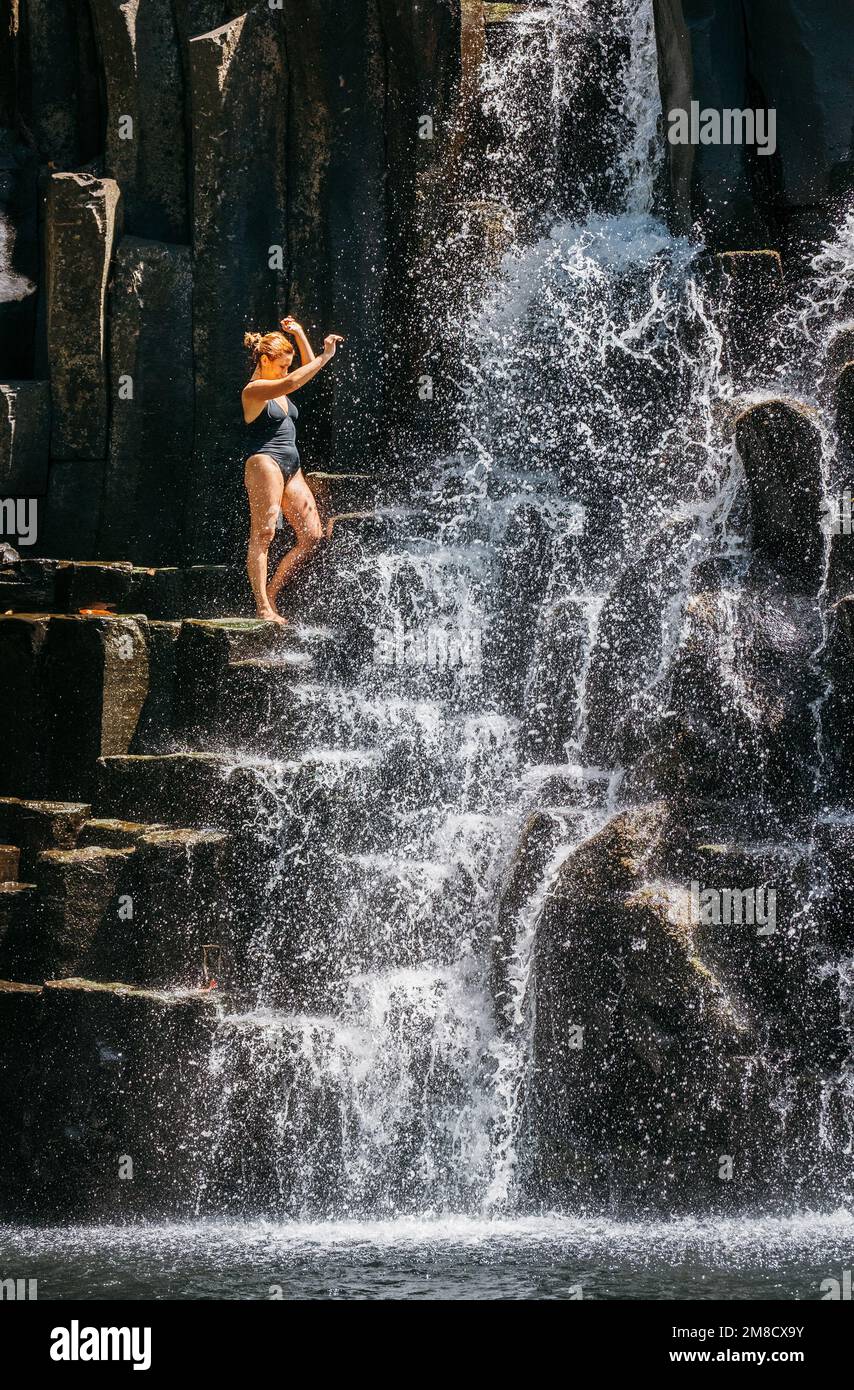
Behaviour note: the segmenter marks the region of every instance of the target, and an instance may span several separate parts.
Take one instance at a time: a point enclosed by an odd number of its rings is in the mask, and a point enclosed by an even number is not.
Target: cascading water
[[[608,648],[623,599],[616,580],[636,568],[651,591],[649,627],[623,636],[625,700],[641,726],[666,711],[672,655],[690,627],[683,616],[694,566],[712,552],[738,572],[744,544],[738,504],[744,472],[722,425],[737,396],[700,280],[701,247],[670,234],[653,209],[660,164],[658,87],[651,0],[614,0],[612,42],[605,52],[592,0],[559,0],[507,23],[504,46],[482,67],[480,96],[491,134],[486,151],[469,155],[462,182],[470,196],[460,219],[500,203],[500,255],[488,280],[473,272],[464,231],[453,225],[437,255],[443,334],[457,354],[456,448],[439,457],[409,506],[387,509],[378,541],[353,550],[334,581],[347,596],[349,668],[337,685],[311,679],[290,686],[288,726],[308,750],[256,772],[264,788],[262,838],[278,849],[272,873],[260,876],[250,950],[251,999],[223,1007],[211,1059],[212,1116],[206,1133],[199,1210],[338,1218],[512,1211],[530,1199],[529,1176],[537,1140],[529,1120],[534,1012],[532,977],[538,921],[564,862],[618,807],[623,769],[589,700],[594,648]],[[560,139],[591,65],[605,94],[603,144],[612,148],[607,190],[561,174]],[[534,811],[554,826],[551,847],[525,891],[506,893],[514,847]],[[730,698],[752,716],[739,673],[737,587],[720,593],[721,654]],[[542,140],[543,68],[551,74],[546,173],[536,190],[512,172],[525,165],[532,136]],[[293,779],[310,763],[317,790],[294,829]],[[828,250],[828,295],[837,302],[838,258]]]

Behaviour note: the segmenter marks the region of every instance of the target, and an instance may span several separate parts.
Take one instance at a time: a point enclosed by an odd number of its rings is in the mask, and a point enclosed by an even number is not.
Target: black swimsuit
[[[301,466],[300,458],[296,445],[296,431],[295,424],[299,412],[293,401],[289,398],[287,414],[275,399],[268,401],[257,418],[248,425],[249,443],[244,460],[255,454],[266,454],[278,464],[286,480],[294,476]]]

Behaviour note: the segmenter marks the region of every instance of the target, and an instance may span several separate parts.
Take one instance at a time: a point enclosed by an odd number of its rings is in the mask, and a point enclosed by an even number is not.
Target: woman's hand
[[[334,357],[336,350],[338,344],[342,343],[344,339],[341,335],[333,334],[328,334],[324,340],[324,354],[329,358]]]
[[[300,334],[304,333],[302,327],[292,316],[286,316],[281,322],[281,326],[284,332],[289,333]]]

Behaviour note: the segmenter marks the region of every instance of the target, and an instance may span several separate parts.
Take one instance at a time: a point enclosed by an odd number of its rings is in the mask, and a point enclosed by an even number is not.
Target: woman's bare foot
[[[257,610],[257,619],[272,622],[282,625],[288,625],[287,620],[280,615],[272,608],[266,608]]]

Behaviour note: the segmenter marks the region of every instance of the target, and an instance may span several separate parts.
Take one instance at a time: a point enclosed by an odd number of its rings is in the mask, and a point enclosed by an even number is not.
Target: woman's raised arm
[[[306,365],[315,359],[315,354],[303,328],[296,320],[289,316],[281,321],[282,329],[293,336],[297,344],[302,365]]]
[[[245,405],[246,401],[266,402],[281,395],[289,395],[306,384],[334,357],[337,345],[344,341],[340,335],[330,334],[324,339],[324,351],[305,365],[299,367],[282,378],[272,379],[257,378],[249,382],[243,389],[242,396]]]

